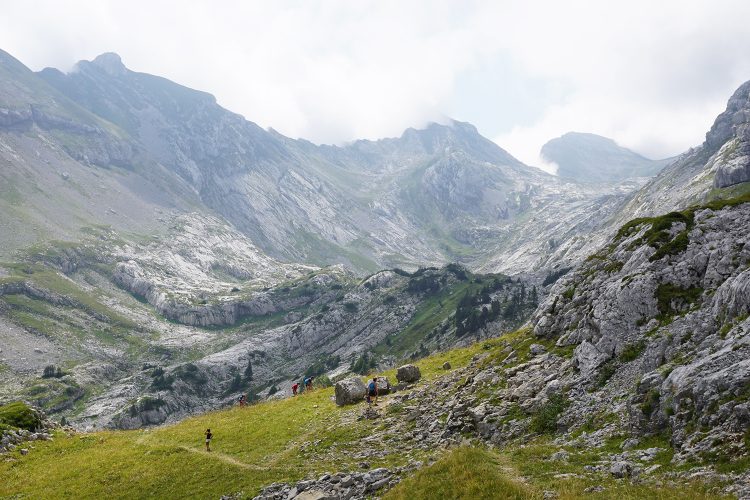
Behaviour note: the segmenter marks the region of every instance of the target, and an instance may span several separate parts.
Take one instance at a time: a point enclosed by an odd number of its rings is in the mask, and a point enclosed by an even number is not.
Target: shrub
[[[609,360],[600,367],[599,372],[597,376],[595,381],[596,387],[603,387],[614,374],[617,369],[617,363],[613,360]]]
[[[42,376],[42,378],[62,378],[64,375],[61,368],[53,365],[47,365],[44,369]]]
[[[313,381],[313,386],[316,388],[324,388],[333,386],[333,383],[328,376],[324,374],[325,375],[320,375],[315,377]]]
[[[660,400],[660,395],[657,389],[651,389],[646,395],[644,401],[641,405],[641,409],[644,415],[650,416],[658,407]]]
[[[207,376],[199,370],[197,366],[191,363],[190,363],[177,367],[174,373],[175,377],[187,383],[195,385],[203,385],[208,382]]]
[[[558,270],[553,271],[548,274],[543,281],[543,286],[547,286],[554,283],[561,277],[568,273],[572,268],[570,267],[564,267]]]
[[[681,307],[695,303],[703,293],[703,289],[699,287],[684,288],[668,283],[658,285],[656,292],[657,307],[663,317],[668,317],[678,312]],[[677,303],[677,309],[672,305]]]
[[[371,354],[366,352],[361,355],[352,362],[350,366],[350,371],[359,374],[364,375],[368,373],[373,368],[377,365],[377,362],[375,356]]]
[[[354,313],[358,311],[358,307],[357,303],[353,302],[344,302],[344,310],[350,313]]]
[[[340,356],[336,355],[327,355],[319,359],[305,370],[304,375],[306,377],[323,375],[327,371],[336,368],[341,362]]]
[[[635,360],[642,353],[646,346],[645,342],[642,340],[635,343],[627,344],[620,354],[619,359],[623,362],[629,362]]]
[[[29,406],[22,402],[15,402],[0,406],[0,425],[4,425],[13,428],[18,428],[32,431],[41,426],[41,419]]]
[[[400,414],[404,412],[404,407],[403,403],[392,403],[386,407],[386,413],[390,415]]]
[[[138,415],[138,413],[147,411],[156,410],[166,405],[166,402],[160,398],[153,398],[148,396],[142,398],[134,404],[130,406],[129,411],[130,416],[134,417]]]
[[[553,394],[545,404],[532,416],[529,428],[532,432],[542,434],[555,432],[557,428],[557,421],[559,416],[565,409],[570,402],[562,394]]]
[[[153,382],[152,380],[151,388],[155,390],[171,390],[174,381],[174,377],[170,375],[165,375],[163,369],[159,368],[154,371]]]

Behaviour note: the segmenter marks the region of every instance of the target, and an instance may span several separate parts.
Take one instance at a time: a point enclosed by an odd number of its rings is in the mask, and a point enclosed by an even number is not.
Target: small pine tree
[[[248,383],[249,382],[253,380],[253,372],[251,359],[249,357],[247,366],[244,372],[245,379]]]

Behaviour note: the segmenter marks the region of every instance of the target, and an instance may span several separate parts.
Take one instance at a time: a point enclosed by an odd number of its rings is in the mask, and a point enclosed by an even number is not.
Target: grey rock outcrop
[[[378,394],[381,395],[389,394],[393,389],[387,377],[383,376],[378,376],[376,382],[377,384]],[[369,380],[367,385],[369,386]]]
[[[603,363],[608,360],[610,356],[600,351],[594,345],[587,341],[584,341],[577,346],[574,352],[574,359],[577,366],[584,376],[589,376]]]
[[[750,202],[713,208],[693,208],[682,213],[636,221],[625,227],[611,243],[578,269],[560,280],[532,318],[535,335],[556,341],[557,346],[575,346],[572,363],[578,368],[577,382],[603,398],[612,391],[630,391],[627,406],[618,410],[627,412],[631,433],[661,432],[668,428],[681,459],[696,457],[709,452],[736,455],[746,448],[741,434],[750,421],[747,405],[747,385],[750,381],[750,347],[744,339],[750,322],[750,273],[746,270],[750,260]]]
[[[272,484],[264,488],[253,500],[285,500],[289,499],[302,500],[316,500],[345,498],[355,500],[363,500],[393,487],[400,481],[401,475],[410,468],[398,468],[393,471],[382,467],[365,472],[357,472],[326,474],[319,478],[300,481],[292,484],[278,483]]]
[[[706,136],[706,145],[718,151],[713,160],[713,169],[715,170],[714,187],[722,188],[750,181],[750,81],[740,87],[729,100],[727,108],[716,120],[713,126]]]

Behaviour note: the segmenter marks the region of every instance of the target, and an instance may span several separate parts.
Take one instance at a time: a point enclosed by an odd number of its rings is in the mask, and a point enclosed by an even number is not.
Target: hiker
[[[368,404],[372,404],[372,398],[374,398],[374,402],[377,403],[378,394],[377,377],[373,377],[372,381],[368,385],[367,400]]]
[[[239,405],[240,407],[244,407],[246,405],[247,399],[246,395],[244,394],[242,394],[239,398]]]
[[[292,386],[293,396],[296,396],[298,392],[299,384],[300,383],[295,382]]]
[[[311,391],[313,387],[313,377],[309,377],[304,380],[305,388],[306,391],[310,390]]]
[[[205,433],[206,438],[205,441],[206,451],[208,452],[212,451],[210,449],[210,443],[212,438],[212,434],[210,428],[208,428]]]

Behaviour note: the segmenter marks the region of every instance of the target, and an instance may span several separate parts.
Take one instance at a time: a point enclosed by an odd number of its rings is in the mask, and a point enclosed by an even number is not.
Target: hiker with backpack
[[[373,378],[368,384],[366,400],[367,400],[368,404],[372,403],[374,397],[374,402],[377,403],[378,393],[377,377],[373,377]]]
[[[299,384],[300,383],[295,382],[292,386],[293,396],[295,396],[298,394]]]

